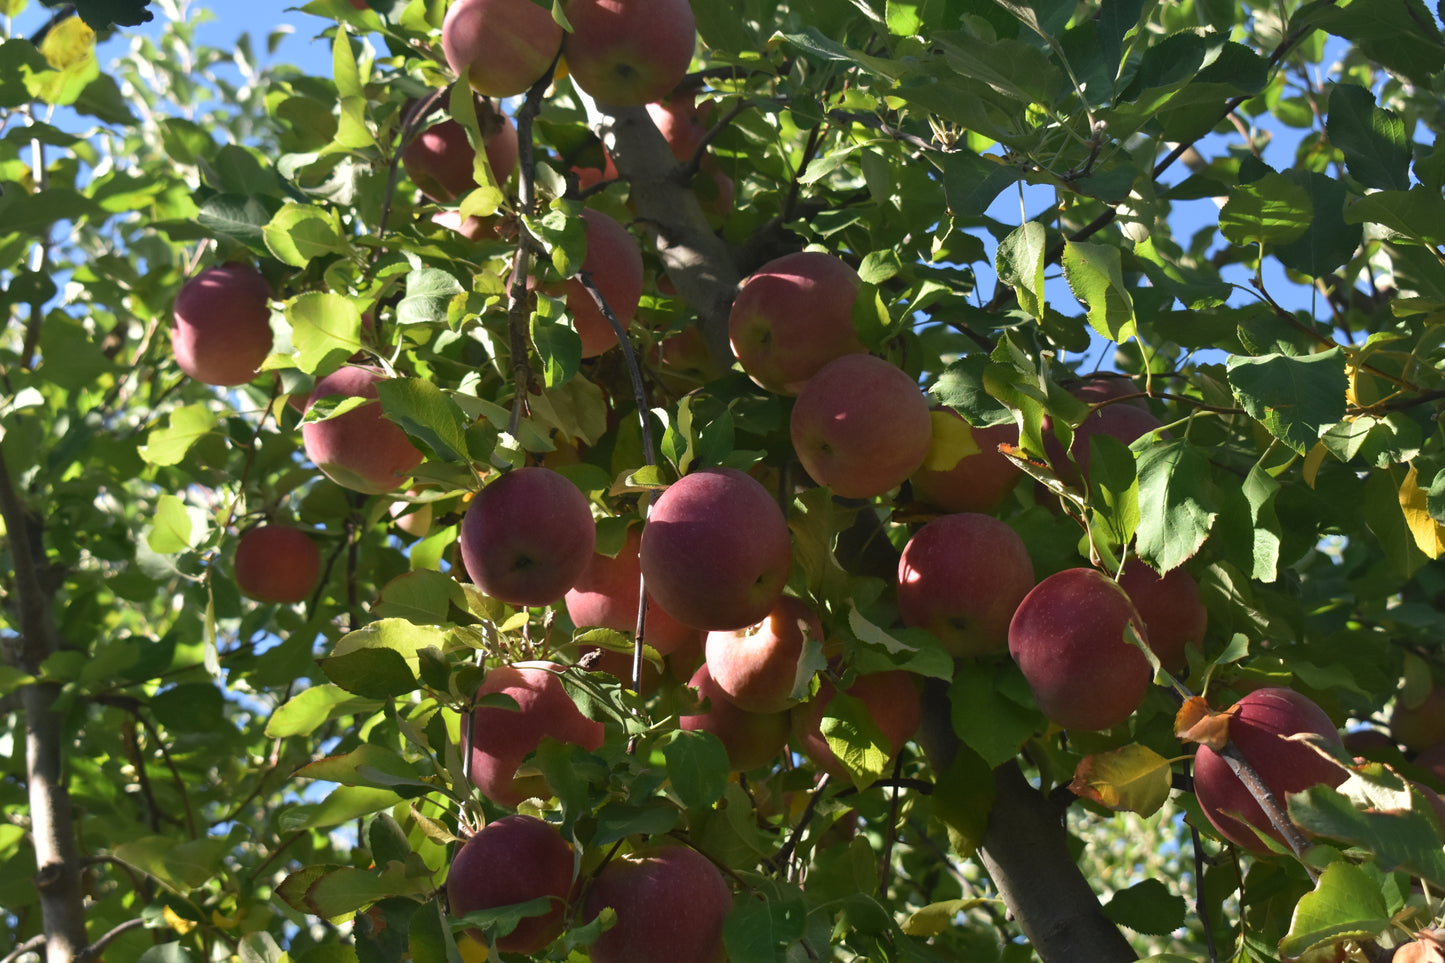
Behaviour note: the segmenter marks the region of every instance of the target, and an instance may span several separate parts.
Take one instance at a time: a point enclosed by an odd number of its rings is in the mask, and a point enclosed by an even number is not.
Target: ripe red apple
[[[235,583],[242,594],[257,601],[269,603],[290,604],[305,601],[315,587],[321,571],[321,554],[315,542],[304,531],[288,525],[270,524],[252,528],[242,534],[237,544],[234,561]]]
[[[870,717],[888,741],[892,756],[896,756],[918,729],[921,719],[921,700],[913,675],[901,669],[858,676],[845,693],[863,702]],[[820,729],[828,706],[836,694],[836,687],[825,679],[812,699],[792,712],[793,735],[797,748],[820,768],[837,779],[849,779],[848,771],[832,751]]]
[[[448,119],[421,131],[403,148],[402,159],[407,173],[425,196],[441,204],[453,203],[477,187],[474,175],[475,154],[463,126],[457,121]],[[518,152],[517,132],[511,120],[482,101],[477,110],[486,156],[494,177],[499,184],[504,183],[516,167]]]
[[[205,269],[182,285],[174,301],[172,343],[177,364],[188,376],[206,384],[229,387],[247,384],[256,377],[260,365],[270,353],[273,343],[268,302],[273,295],[271,287],[260,273],[248,265],[228,264]]]
[[[595,548],[595,524],[587,497],[563,475],[544,467],[527,467],[511,470],[484,487],[473,499],[462,521],[459,543],[466,570],[475,586],[489,596],[516,606],[543,606],[559,600],[570,589],[590,562]]]
[[[324,421],[303,424],[302,433],[306,454],[322,472],[343,487],[369,494],[391,492],[403,486],[408,476],[423,460],[423,456],[400,427],[385,417],[380,401],[374,401]],[[308,412],[320,399],[334,395],[375,399],[379,397],[376,385],[386,377],[374,367],[345,366],[317,381],[307,404]]]
[[[1197,582],[1183,568],[1175,568],[1162,577],[1136,557],[1125,562],[1117,583],[1126,591],[1145,623],[1149,644],[1166,670],[1176,674],[1187,666],[1186,647],[1200,648],[1207,628],[1208,612],[1201,601]]]
[[[695,105],[696,90],[678,90],[661,100],[646,104],[646,109],[671,149],[674,157],[680,161],[690,161],[698,151],[709,128],[705,112]]]
[[[591,963],[720,963],[726,959],[722,938],[723,925],[732,905],[732,896],[724,877],[706,857],[686,846],[676,845],[616,858],[604,865],[595,877],[585,899],[583,920],[591,921],[606,907],[612,907],[617,915],[616,924],[587,948]]]
[[[968,512],[993,513],[1013,489],[1022,473],[1016,462],[998,450],[1000,444],[1017,445],[1019,436],[1016,424],[1005,424],[981,428],[972,427],[955,410],[944,407],[931,411],[932,434],[930,448],[923,464],[911,476],[912,491],[918,500],[948,512]]]
[[[684,625],[710,631],[742,628],[760,620],[772,609],[786,583],[792,562],[791,536],[783,512],[764,487],[751,476],[732,468],[711,468],[694,472],[673,483],[656,501],[644,527],[639,550],[640,563],[650,594],[662,608]]]
[[[1233,706],[1228,726],[1229,740],[1262,779],[1281,806],[1287,805],[1287,795],[1317,785],[1338,786],[1347,776],[1346,771],[1305,744],[1286,737],[1312,732],[1339,746],[1339,733],[1327,714],[1309,698],[1285,688],[1264,688],[1248,693]],[[1251,793],[1217,752],[1202,745],[1196,753],[1194,767],[1194,789],[1202,810],[1220,834],[1245,849],[1261,854],[1269,851],[1256,835],[1256,829],[1284,844],[1282,838]]]
[[[509,97],[526,92],[544,75],[562,46],[563,32],[548,10],[527,0],[455,0],[447,11],[442,28],[442,48],[448,64],[457,75],[465,77],[476,92],[487,97]]]
[[[586,209],[581,215],[586,224],[586,252],[580,271],[590,275],[609,307],[625,329],[635,316],[643,289],[644,271],[640,248],[630,233],[612,217],[600,211]],[[564,283],[566,304],[582,343],[582,357],[595,357],[618,343],[616,332],[582,282],[574,277]]]
[[[819,369],[803,387],[792,410],[790,428],[794,449],[805,470],[817,483],[829,486],[835,495],[848,498],[868,498],[880,495],[899,485],[922,464],[931,443],[932,429],[927,397],[909,375],[889,362],[868,354],[844,354]]]
[[[565,39],[564,52],[571,77],[579,88],[604,105],[637,106],[663,99],[681,82],[693,57],[696,40],[695,20],[689,0],[569,0],[565,11],[573,29]]]
[[[1408,703],[1403,694],[1397,697],[1390,718],[1390,732],[1396,742],[1402,745],[1410,752],[1419,752],[1431,746],[1445,741],[1445,687],[1436,685],[1417,703]]]
[[[1024,674],[1043,713],[1052,722],[1067,729],[1104,730],[1124,722],[1137,708],[1152,679],[1152,670],[1144,653],[1125,639],[1125,625],[1131,625],[1142,640],[1146,635],[1145,623],[1122,588],[1102,573],[1088,567],[1061,571],[1041,581],[1020,603],[1009,625],[1008,649]]]
[[[799,663],[808,637],[823,642],[823,627],[818,617],[808,605],[796,597],[784,595],[762,621],[744,629],[709,632],[705,642],[705,656],[710,676],[733,703],[746,711],[758,713],[782,712],[792,705]]]
[[[495,941],[498,951],[530,955],[541,951],[561,933],[572,887],[574,860],[572,847],[553,826],[531,815],[510,815],[489,823],[467,840],[454,857],[445,883],[451,916],[462,917],[474,911],[502,907],[541,898],[551,898],[553,907],[545,914],[523,918],[511,932]],[[467,931],[478,941],[486,938],[480,930]]]
[[[905,625],[924,627],[936,635],[953,656],[972,656],[1004,651],[1008,645],[1009,625],[1016,609],[1035,584],[1033,564],[1023,540],[1010,526],[992,516],[976,513],[961,513],[942,516],[924,525],[906,545],[899,560],[897,596],[899,612]]]
[[[679,722],[681,729],[711,732],[724,744],[733,771],[746,772],[767,765],[777,758],[787,741],[789,732],[789,718],[786,710],[761,713],[748,711],[735,705],[712,677],[707,664],[702,664],[687,683],[689,687],[697,690],[698,700],[706,702],[707,708],[699,713],[681,716]]]
[[[503,806],[514,808],[531,796],[546,798],[552,793],[543,776],[535,773],[517,775],[527,756],[536,750],[544,736],[595,752],[604,740],[604,725],[582,715],[560,681],[561,666],[499,666],[488,671],[477,693],[478,697],[501,692],[514,699],[520,708],[481,707],[472,710],[470,731],[463,750],[471,752],[471,780],[486,797]]]
[[[860,283],[856,270],[839,258],[828,253],[806,251],[789,254],[769,262],[743,281],[729,314],[729,335],[735,355],[751,379],[765,389],[776,394],[797,395],[809,379],[827,363],[843,355],[866,352],[853,327],[851,313]]]
[[[581,575],[564,596],[569,615],[576,627],[597,626],[631,633],[636,627],[641,569],[639,558],[641,528],[635,527],[629,529],[623,546],[613,558],[599,553],[594,554]],[[653,601],[650,593],[645,625],[645,642],[664,656],[690,643],[696,644],[703,634],[698,630],[681,624]],[[631,677],[630,667],[625,676]]]
[[[1150,412],[1127,403],[1116,403],[1095,408],[1074,430],[1074,436],[1068,452],[1074,463],[1070,463],[1052,432],[1051,421],[1046,418],[1043,428],[1046,454],[1056,474],[1065,481],[1075,484],[1087,480],[1091,455],[1089,439],[1096,434],[1109,435],[1128,445],[1141,437],[1163,427],[1162,423]]]

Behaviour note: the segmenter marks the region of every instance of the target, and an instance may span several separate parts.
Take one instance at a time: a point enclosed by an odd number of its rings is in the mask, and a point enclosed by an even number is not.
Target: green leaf
[[[1186,439],[1149,444],[1137,457],[1140,515],[1137,536],[1137,553],[1159,573],[1167,573],[1195,554],[1207,537],[1218,514],[1208,458]]]
[[[740,903],[728,914],[723,927],[723,943],[729,960],[769,961],[778,960],[780,948],[796,943],[805,936],[809,908],[803,898],[796,896],[780,898],[769,895],[762,899],[749,899]]]
[[[969,670],[956,673],[949,691],[954,732],[993,769],[1016,756],[1023,745],[1043,724],[1042,716],[1034,709],[1032,695],[1022,675],[1012,663],[981,662]]]
[[[1389,928],[1391,914],[1383,896],[1381,875],[1375,867],[1357,866],[1340,859],[1326,867],[1316,883],[1314,890],[1301,898],[1294,910],[1289,933],[1280,944],[1281,955],[1298,958],[1311,948],[1328,946],[1345,939],[1368,940]]]
[[[1089,485],[1090,505],[1096,521],[1102,524],[1112,544],[1125,545],[1130,541],[1139,523],[1139,487],[1134,453],[1122,442],[1110,435],[1099,433],[1090,437]]]
[[[709,808],[722,797],[727,785],[730,766],[726,750],[720,740],[713,733],[678,729],[663,750],[670,782],[685,806],[689,808]]]
[[[1281,484],[1256,464],[1251,469],[1243,486],[1243,493],[1249,504],[1253,544],[1251,577],[1266,583],[1274,582],[1277,577],[1283,531],[1275,510],[1275,500],[1281,488]]]
[[[1434,74],[1445,68],[1445,43],[1430,11],[1421,0],[1354,0],[1346,3],[1317,2],[1301,7],[1290,22],[1289,33],[1309,27],[1319,27],[1356,45],[1365,57],[1406,78],[1416,85],[1429,85]]]
[[[1372,223],[1379,224],[1403,240],[1432,245],[1437,245],[1445,241],[1445,200],[1439,191],[1422,186],[1417,186],[1407,191],[1381,191],[1357,200],[1346,209],[1345,220],[1349,224]]]
[[[995,262],[1000,281],[1014,287],[1021,307],[1035,318],[1042,318],[1044,308],[1044,273],[1047,243],[1044,226],[1034,221],[1028,221],[1010,233],[998,246]]]
[[[414,788],[430,792],[435,786],[419,778],[416,766],[394,750],[380,745],[365,743],[353,750],[338,756],[329,756],[303,766],[295,772],[298,777],[336,783],[348,786],[365,786],[388,789],[407,794],[404,790]]]
[[[1331,143],[1343,152],[1348,173],[1368,188],[1408,190],[1410,186],[1409,167],[1411,159],[1411,143],[1402,120],[1395,112],[1377,107],[1374,95],[1369,89],[1353,84],[1338,84],[1330,91],[1326,128]]]
[[[929,389],[930,396],[937,402],[958,411],[974,427],[986,427],[998,424],[1010,424],[1014,422],[1013,414],[987,391],[984,384],[984,371],[992,362],[986,354],[969,354],[950,364]]]
[[[402,798],[393,790],[368,787],[342,786],[331,792],[322,802],[295,806],[282,812],[278,821],[283,832],[291,832],[310,829],[324,829],[350,822],[360,817],[391,808],[402,802]]]
[[[320,684],[304,689],[277,709],[268,720],[265,733],[269,738],[283,738],[308,735],[332,718],[345,714],[345,710],[369,705],[341,687],[331,684]]]
[[[1259,243],[1272,245],[1286,244],[1297,239],[1310,228],[1313,210],[1309,193],[1284,175],[1272,171],[1257,180],[1232,188],[1228,199],[1220,213],[1219,230],[1231,243],[1242,246]]]
[[[1227,378],[1237,401],[1251,416],[1263,423],[1272,434],[1301,455],[1306,454],[1327,430],[1344,417],[1348,384],[1343,348],[1334,348],[1320,353],[1296,357],[1278,354],[1249,357],[1232,356],[1227,363]]]
[[[176,554],[191,546],[195,533],[192,516],[183,501],[175,495],[166,492],[158,498],[152,522],[146,540],[151,550],[162,555]]]
[[[820,729],[829,748],[847,771],[855,787],[861,789],[876,781],[884,774],[892,755],[891,748],[887,738],[873,719],[868,707],[861,700],[838,691],[829,702],[820,723]]]
[[[196,219],[202,228],[216,236],[237,241],[259,254],[266,255],[270,253],[265,245],[264,230],[283,203],[278,198],[267,196],[246,196],[230,194],[219,194],[208,199],[202,204]]]
[[[465,289],[449,272],[435,268],[423,267],[409,272],[406,279],[406,293],[397,306],[397,323],[401,325],[422,324],[446,324],[450,304],[455,297],[465,293]]]
[[[1293,242],[1276,247],[1274,254],[1285,266],[1313,277],[1322,277],[1347,263],[1361,243],[1363,232],[1359,224],[1348,224],[1344,214],[1349,192],[1341,180],[1318,172],[1291,170],[1286,175],[1302,185],[1309,195],[1313,210],[1310,229]]]
[[[314,260],[328,255],[347,252],[349,246],[340,234],[334,209],[329,213],[315,206],[296,204],[285,204],[263,229],[263,238],[267,248],[281,261],[293,267],[305,268]]]
[[[392,378],[377,383],[378,394],[386,415],[412,436],[425,443],[444,461],[464,463],[468,461],[465,434],[469,420],[453,398],[431,381],[418,378]]]
[[[148,463],[159,466],[178,465],[193,445],[214,430],[218,423],[218,418],[206,403],[197,403],[172,410],[166,427],[152,429],[145,444],[140,447],[140,454]]]
[[[1374,855],[1377,866],[1386,871],[1402,869],[1427,881],[1434,886],[1445,887],[1445,850],[1441,849],[1438,831],[1431,816],[1420,810],[1388,812],[1362,812],[1341,792],[1323,785],[1288,796],[1289,816],[1306,832],[1358,845]]]
[[[150,22],[154,15],[148,8],[151,0],[76,0],[76,11],[94,31],[102,31],[113,25],[134,26]]]
[[[1116,247],[1083,242],[1067,241],[1063,257],[1063,267],[1066,279],[1075,296],[1086,309],[1091,327],[1101,335],[1115,342],[1124,342],[1135,335],[1135,318],[1133,300],[1123,278],[1120,250]]]
[[[1171,892],[1162,880],[1150,878],[1115,893],[1103,907],[1104,914],[1113,922],[1142,934],[1161,936],[1169,934],[1183,925],[1188,913],[1188,907],[1183,897]]]
[[[323,374],[336,368],[361,348],[360,336],[362,321],[360,313],[350,299],[340,294],[313,291],[300,294],[286,302],[284,311],[287,322],[291,325],[291,341],[297,352],[296,361],[298,367],[309,374]]]

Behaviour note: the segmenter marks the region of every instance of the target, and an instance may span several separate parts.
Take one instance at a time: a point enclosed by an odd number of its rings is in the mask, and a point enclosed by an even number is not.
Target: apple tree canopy
[[[195,39],[204,8],[171,0],[0,1],[0,962],[597,960],[632,945],[704,960],[1381,961],[1439,919],[1445,883],[1445,696],[1445,148],[1445,43],[1438,10],[1418,0],[1181,0],[701,0],[657,6],[610,92],[649,72],[665,31],[696,30],[695,56],[665,104],[607,104],[577,86],[564,54],[505,101],[476,98],[442,52],[448,0],[308,0],[302,12],[325,62],[309,72],[273,60],[276,36],[215,50]],[[819,399],[748,374],[733,299],[758,269],[803,250],[830,255],[829,288],[790,294],[781,324],[832,326],[835,353],[869,352],[906,374],[899,389],[856,382]],[[646,570],[765,611],[778,588],[807,609],[738,637],[778,636],[767,714],[743,712],[711,676],[749,686],[720,616],[637,603]],[[540,818],[562,881],[546,881],[524,851],[494,863],[518,900],[504,906],[447,870],[467,838],[517,812]],[[1007,578],[1039,584],[1077,568],[1109,607],[1034,597],[1029,624],[1070,628],[1070,668],[996,606]],[[559,522],[551,499],[521,491],[508,503],[506,553],[476,494],[517,469],[541,467],[578,489],[593,523]],[[649,538],[648,507],[681,478],[707,470],[779,508],[784,524],[718,496]],[[245,384],[206,385],[177,366],[181,338],[211,339],[212,357],[264,357]],[[265,298],[270,328],[235,323],[240,288],[191,289],[185,326],[172,315],[182,284],[219,265]],[[934,518],[981,512],[1002,541],[902,550]],[[911,458],[909,478],[822,488],[802,468],[836,456],[870,467]],[[318,549],[236,565],[239,539],[262,526],[299,530]],[[509,603],[480,591],[459,546],[527,583],[570,583]],[[763,329],[747,350],[789,350],[788,372],[822,368],[821,338]],[[932,407],[928,455],[902,454],[901,408]],[[645,888],[650,866],[698,908],[683,928]],[[1084,697],[1117,725],[1096,732],[1052,722]],[[1197,747],[1225,760],[1226,787],[1193,792]],[[1226,711],[1254,690],[1290,690],[1273,716]],[[590,244],[584,209],[611,215],[627,238]],[[816,416],[845,426],[800,461]],[[446,203],[418,191],[446,174],[465,186]],[[564,28],[587,0],[540,3]],[[1114,663],[1153,680],[1126,699]],[[497,26],[486,55],[508,57],[519,42]],[[95,44],[112,30],[123,52],[103,64]],[[444,121],[451,149],[419,149]]]

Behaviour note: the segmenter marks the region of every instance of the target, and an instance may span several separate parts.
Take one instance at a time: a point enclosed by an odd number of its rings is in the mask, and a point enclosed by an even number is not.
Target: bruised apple
[[[680,716],[679,725],[684,730],[710,732],[720,740],[727,752],[731,769],[744,773],[768,764],[777,757],[787,742],[789,731],[789,717],[786,710],[759,713],[746,710],[734,704],[712,677],[708,665],[704,664],[695,671],[687,685],[697,691],[698,700],[706,706],[696,713]]]
[[[484,487],[473,499],[463,519],[459,539],[464,566],[473,583],[485,594],[514,606],[546,606],[563,597],[581,575],[592,558],[595,546],[595,525],[587,497],[563,475],[544,467],[526,467],[512,470]]]
[[[410,474],[423,461],[423,456],[400,427],[385,417],[380,400],[372,400],[335,417],[301,425],[306,454],[324,474],[343,487],[367,494],[380,494],[401,488]],[[307,404],[308,413],[321,399],[329,397],[379,399],[377,384],[386,378],[378,369],[361,366],[345,366],[317,381]]]
[[[676,620],[691,627],[711,631],[743,628],[759,621],[773,608],[788,578],[792,560],[791,536],[783,512],[759,481],[736,469],[719,467],[700,470],[684,476],[665,490],[648,515],[639,546],[640,565],[652,598]]]
[[[304,531],[288,525],[270,524],[249,529],[239,538],[234,559],[235,583],[242,594],[254,600],[269,603],[290,604],[304,601],[315,587],[320,574],[321,556],[316,543]]]
[[[546,73],[562,45],[563,31],[548,9],[527,0],[454,0],[443,19],[441,39],[444,56],[453,71],[466,79],[477,93],[487,97],[507,97],[524,93]]]
[[[1029,684],[1041,711],[1050,721],[1066,729],[1104,730],[1124,722],[1136,710],[1152,680],[1152,669],[1144,653],[1125,638],[1126,625],[1142,639],[1147,638],[1143,620],[1123,589],[1102,573],[1090,568],[1073,568],[1049,576],[1032,589],[1019,605],[1008,627],[1008,648]]]
[[[839,258],[826,252],[806,251],[785,255],[762,266],[742,283],[729,314],[729,338],[740,365],[756,384],[775,394],[796,395],[819,369],[839,356],[866,351],[856,333],[850,316],[861,283],[855,269]]]
[[[638,610],[638,597],[641,575],[639,556],[641,529],[633,526],[628,531],[624,544],[614,557],[595,552],[583,572],[566,593],[564,599],[569,616],[577,627],[595,626],[628,632],[635,632]],[[664,656],[700,639],[702,632],[679,623],[653,601],[650,594],[644,629],[644,641]],[[625,677],[631,678],[630,666]]]
[[[561,933],[572,887],[574,858],[572,847],[555,827],[534,816],[519,814],[493,820],[468,839],[452,861],[445,884],[451,916],[461,917],[478,910],[493,909],[544,898],[551,900],[552,907],[544,914],[522,918],[512,932],[496,940],[496,949],[509,953],[532,954],[541,951]],[[480,930],[467,931],[478,941],[486,938]]]
[[[1245,695],[1232,707],[1228,727],[1228,739],[1264,782],[1281,806],[1286,806],[1288,793],[1304,791],[1315,785],[1339,786],[1348,775],[1344,769],[1305,743],[1288,737],[1309,732],[1334,745],[1341,745],[1340,735],[1328,715],[1311,699],[1290,689],[1272,687],[1259,689]],[[1245,849],[1258,853],[1269,852],[1256,830],[1284,844],[1283,836],[1272,824],[1257,800],[1218,752],[1202,745],[1194,757],[1194,789],[1202,810],[1220,834]]]
[[[819,618],[807,604],[795,597],[784,595],[761,622],[742,629],[709,632],[705,644],[705,656],[710,676],[733,703],[745,710],[758,713],[780,712],[793,705],[792,693],[797,683],[798,667],[808,638],[823,642],[823,629]]]
[[[596,751],[604,740],[604,725],[582,715],[559,679],[563,666],[535,664],[497,667],[489,670],[477,692],[478,698],[499,692],[513,698],[519,709],[488,706],[473,708],[465,749],[471,755],[470,779],[485,796],[500,805],[514,808],[531,796],[547,798],[552,792],[541,774],[518,774],[527,756],[535,751],[544,737]]]
[[[868,354],[845,354],[824,365],[804,384],[791,413],[790,432],[795,452],[810,478],[844,498],[871,498],[897,487],[922,464],[931,443],[932,429],[928,400],[913,378],[890,362]]]
[[[614,858],[599,870],[587,894],[582,919],[591,922],[607,906],[616,911],[616,923],[588,948],[590,963],[719,963],[726,960],[722,937],[723,925],[732,905],[732,894],[722,874],[705,856],[686,846],[673,845]]]
[[[956,513],[937,518],[923,526],[906,545],[899,560],[897,596],[899,612],[904,624],[928,629],[941,640],[948,652],[955,656],[973,656],[1003,651],[1008,647],[1009,624],[1016,609],[1035,584],[1033,564],[1022,538],[1007,524],[991,516],[977,513]]]
[[[576,86],[601,103],[618,106],[638,106],[663,99],[681,82],[693,57],[696,40],[695,20],[689,0],[568,0],[565,10],[573,31],[565,38],[564,53],[570,75]]]
[[[172,345],[177,364],[189,377],[206,384],[229,387],[247,384],[256,377],[259,367],[269,354],[273,345],[268,302],[274,293],[265,278],[253,268],[239,263],[207,268],[184,283],[177,294],[173,309]]]

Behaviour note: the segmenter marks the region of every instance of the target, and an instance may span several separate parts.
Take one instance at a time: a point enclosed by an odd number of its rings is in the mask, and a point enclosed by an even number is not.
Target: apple
[[[242,534],[237,544],[234,560],[234,570],[237,587],[244,596],[265,603],[291,604],[305,601],[314,589],[320,576],[322,558],[316,543],[304,531],[288,525],[268,524],[251,528]]]
[[[1438,743],[1418,753],[1410,762],[1414,765],[1429,772],[1438,784],[1445,785],[1445,743]]]
[[[379,401],[373,401],[329,419],[301,425],[306,454],[324,474],[343,487],[367,494],[377,494],[394,491],[403,486],[409,475],[423,460],[423,456],[400,427],[386,417]],[[378,399],[377,384],[386,378],[382,372],[372,367],[347,365],[319,380],[316,384],[307,403],[308,412],[321,398],[336,395],[348,398]]]
[[[922,464],[931,443],[932,429],[928,400],[913,378],[885,360],[866,354],[845,354],[824,365],[804,385],[793,408],[789,427],[796,455],[813,481],[830,487],[834,494],[846,498],[871,498],[897,487]]]
[[[723,924],[732,906],[732,894],[721,872],[705,857],[687,846],[673,845],[615,858],[601,867],[586,894],[582,918],[590,922],[607,906],[616,911],[616,923],[588,948],[590,963],[719,963],[726,960],[722,937]]]
[[[641,528],[633,527],[628,530],[624,544],[615,557],[595,553],[584,570],[564,596],[565,605],[574,624],[579,627],[596,626],[630,633],[635,631],[638,611],[638,594],[642,579],[639,557]],[[654,602],[650,595],[644,630],[644,642],[664,656],[690,643],[694,644],[703,636],[700,631],[680,623]],[[629,667],[625,678],[632,677]]]
[[[471,721],[464,748],[471,756],[470,777],[482,794],[502,806],[514,808],[530,797],[548,798],[552,791],[540,773],[518,774],[527,756],[534,752],[544,737],[596,751],[604,740],[604,725],[583,715],[567,693],[561,681],[562,666],[533,664],[497,667],[489,670],[477,692],[478,698],[500,692],[514,699],[520,708],[480,707],[471,710]]]
[[[273,295],[270,285],[258,271],[247,265],[229,264],[207,268],[184,283],[177,294],[173,309],[172,345],[177,364],[185,374],[205,384],[229,387],[247,384],[256,377],[259,367],[271,351],[273,343],[268,302]]]
[[[941,407],[931,411],[932,434],[929,451],[923,463],[910,477],[913,494],[918,500],[948,512],[977,512],[989,514],[997,510],[1023,475],[1017,463],[999,450],[1001,444],[1017,446],[1019,437],[1017,424],[1005,424],[980,428],[971,426],[953,409]]]
[[[759,713],[746,710],[733,703],[711,675],[708,664],[704,663],[694,673],[687,685],[697,691],[698,700],[706,704],[706,708],[696,713],[680,716],[679,725],[684,730],[711,732],[724,744],[733,771],[747,772],[769,764],[776,759],[789,739],[789,716],[786,710]]]
[[[670,148],[675,159],[683,162],[690,161],[697,153],[709,128],[705,112],[695,105],[696,90],[675,90],[668,96],[658,101],[647,103],[645,108]]]
[[[1116,403],[1094,408],[1076,428],[1066,457],[1060,444],[1052,432],[1050,420],[1046,418],[1043,426],[1046,455],[1056,474],[1062,479],[1072,484],[1087,481],[1091,454],[1089,439],[1098,434],[1113,436],[1127,446],[1141,437],[1162,428],[1162,423],[1150,412],[1127,403]]]
[[[425,196],[441,204],[451,204],[477,187],[474,175],[475,153],[464,127],[457,121],[449,119],[422,130],[402,150],[402,160],[407,173]],[[512,120],[483,101],[478,104],[477,113],[488,163],[497,182],[504,183],[516,167],[518,156],[517,132]]]
[[[1271,687],[1250,692],[1233,705],[1227,731],[1231,743],[1258,774],[1281,806],[1287,806],[1287,795],[1321,784],[1336,787],[1346,779],[1347,771],[1306,744],[1287,737],[1310,732],[1337,746],[1341,743],[1338,731],[1326,713],[1308,697],[1288,689]],[[1202,810],[1221,835],[1245,849],[1258,853],[1269,852],[1254,830],[1259,830],[1283,844],[1284,840],[1246,786],[1240,781],[1224,758],[1214,750],[1202,745],[1194,757],[1194,789]]]
[[[609,307],[625,329],[635,316],[640,302],[644,280],[644,268],[639,246],[630,233],[612,217],[598,210],[588,209],[581,213],[586,229],[586,252],[580,271],[589,275]],[[595,357],[618,343],[616,332],[582,282],[574,277],[564,282],[563,288],[568,312],[581,339],[583,357]]]
[[[818,370],[840,355],[866,352],[854,329],[851,314],[860,283],[856,270],[838,257],[823,252],[805,251],[792,253],[770,261],[743,281],[731,308],[728,321],[730,342],[741,366],[755,383],[774,394],[796,395]]]
[[[685,476],[663,491],[648,515],[639,546],[640,565],[651,597],[679,623],[708,631],[744,628],[761,620],[774,606],[787,580],[792,564],[791,536],[783,512],[759,481],[736,469],[719,467],[699,470]]]
[[[1010,622],[1020,603],[1035,585],[1034,567],[1022,538],[1007,524],[991,516],[978,513],[958,513],[938,517],[922,527],[905,546],[898,564],[897,602],[903,624],[926,628],[939,638],[947,652],[957,657],[969,657],[1007,650]]]
[[[525,93],[547,72],[562,46],[563,32],[549,10],[528,0],[454,0],[443,19],[441,42],[448,65],[459,76],[465,76],[473,89],[485,97],[508,97]]]
[[[749,712],[768,713],[785,711],[796,701],[792,697],[805,644],[808,638],[823,642],[823,627],[816,613],[799,598],[784,595],[761,622],[742,629],[710,632],[705,641],[705,658],[711,678],[733,704]]]
[[[445,884],[451,916],[461,917],[475,911],[507,906],[542,898],[552,899],[552,908],[545,914],[523,918],[509,934],[496,940],[496,949],[508,953],[531,954],[540,952],[561,933],[573,883],[574,856],[572,847],[554,826],[534,816],[517,814],[494,820],[467,839],[452,861]],[[483,932],[475,929],[467,931],[474,939],[485,940]]]
[[[1028,682],[1041,711],[1053,723],[1067,729],[1104,730],[1126,721],[1138,706],[1152,680],[1152,670],[1146,655],[1125,638],[1125,627],[1131,625],[1141,639],[1147,637],[1144,622],[1125,591],[1105,575],[1091,568],[1071,568],[1047,577],[1028,593],[1015,611],[1008,630],[1008,648]]]
[[[663,99],[678,86],[690,65],[696,44],[695,20],[689,0],[568,0],[565,11],[573,31],[565,37],[564,54],[574,84],[600,103],[617,106],[638,106]]]
[[[405,499],[394,501],[388,509],[388,513],[397,529],[416,538],[422,538],[430,533],[434,512],[432,502],[415,502]],[[417,496],[421,494],[421,489],[413,488],[405,492],[409,496]]]
[[[515,606],[544,606],[561,599],[582,574],[594,554],[596,530],[588,498],[565,476],[545,467],[526,467],[511,470],[485,486],[472,500],[462,521],[459,541],[465,568],[473,583],[485,594]]]
[[[891,756],[895,756],[912,737],[920,725],[922,712],[919,691],[912,675],[903,669],[858,676],[845,693],[861,701],[869,716],[886,738]],[[836,687],[825,678],[812,699],[792,712],[793,737],[798,749],[822,770],[839,779],[850,778],[847,770],[828,745],[820,727],[829,704],[836,695]]]
[[[1095,404],[1140,394],[1141,390],[1131,377],[1122,373],[1106,372],[1096,372],[1066,387],[1076,397],[1091,404]],[[1134,397],[1121,403],[1148,411],[1148,400],[1142,397]]]
[[[1403,694],[1397,697],[1389,721],[1390,732],[1396,742],[1402,745],[1410,752],[1418,752],[1438,743],[1445,742],[1445,688],[1435,684],[1420,700],[1410,703]]]
[[[1118,577],[1118,583],[1126,592],[1144,620],[1149,644],[1165,669],[1174,674],[1181,672],[1187,665],[1186,649],[1191,646],[1200,650],[1207,627],[1208,612],[1201,600],[1197,582],[1183,568],[1175,568],[1162,577],[1140,559],[1130,558],[1124,565]]]

